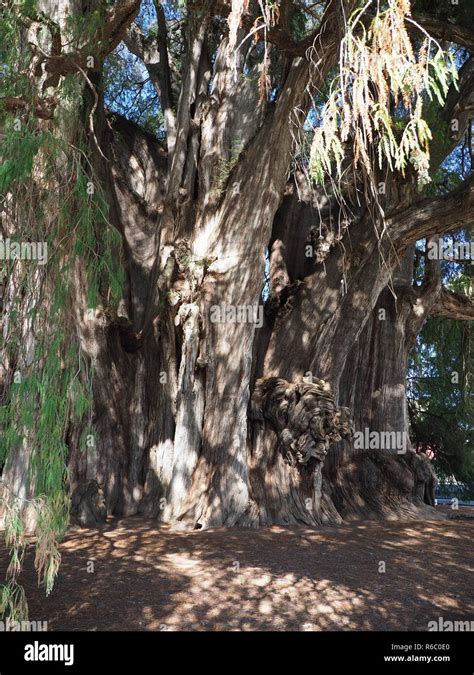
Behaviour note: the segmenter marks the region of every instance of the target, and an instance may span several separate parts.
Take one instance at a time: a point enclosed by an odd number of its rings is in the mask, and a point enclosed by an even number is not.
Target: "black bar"
[[[262,675],[274,667],[277,672],[288,666],[292,672],[308,671],[309,675],[340,673],[434,673],[455,673],[459,675],[473,675],[473,634],[469,632],[450,633],[442,632],[331,632],[267,633],[143,632],[138,633],[116,632],[80,632],[16,633],[0,633],[0,675],[21,675],[29,673],[125,673],[162,673],[169,671],[174,675],[189,669],[193,674],[204,669],[223,673],[244,669],[254,671],[257,664],[262,663]],[[38,642],[36,651],[28,647],[28,655],[54,657],[55,653],[40,645],[73,645],[73,663],[69,665],[55,661],[25,661],[27,645],[33,645]],[[62,656],[71,658],[71,651],[63,651]],[[59,646],[55,655],[61,656]]]

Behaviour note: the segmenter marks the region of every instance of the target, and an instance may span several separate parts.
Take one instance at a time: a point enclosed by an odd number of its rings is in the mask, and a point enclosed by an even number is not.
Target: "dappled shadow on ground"
[[[30,601],[30,619],[48,620],[48,630],[426,630],[430,620],[474,619],[474,596],[472,588],[474,521],[410,522],[373,522],[355,523],[334,528],[276,527],[261,530],[235,529],[178,533],[147,519],[130,518],[109,523],[101,532],[73,528],[62,546],[63,559],[59,578],[49,598],[36,585],[31,551],[27,557],[24,582]],[[4,548],[0,552],[0,574],[7,568]]]

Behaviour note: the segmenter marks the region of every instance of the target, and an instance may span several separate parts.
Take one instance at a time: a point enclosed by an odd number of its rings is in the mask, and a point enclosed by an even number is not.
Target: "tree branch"
[[[443,113],[443,117],[450,125],[450,139],[454,148],[466,131],[474,115],[474,57],[471,57],[463,66],[459,72],[459,76],[458,87],[451,86]],[[457,125],[453,125],[453,120],[457,120]]]
[[[315,42],[322,32],[322,25],[325,20],[324,16],[319,25],[307,36],[299,41],[295,41],[291,36],[288,29],[288,17],[292,15],[296,7],[295,3],[285,2],[280,4],[280,21],[274,26],[266,31],[266,40],[277,48],[280,52],[292,57],[305,56],[308,49],[312,47]],[[214,0],[210,11],[212,16],[228,17],[232,9],[232,4],[231,0]],[[256,16],[249,11],[244,9],[241,14],[240,23],[241,27],[250,29],[255,26]],[[333,0],[330,0],[327,4],[325,12],[326,17],[333,13],[335,8]],[[198,0],[190,6],[196,9],[202,9],[206,8],[206,3],[202,0]],[[255,40],[258,42],[264,39],[260,33],[255,33]],[[307,12],[308,8],[301,6],[299,7]],[[355,3],[348,2],[349,6]],[[309,12],[313,17],[315,13]],[[346,13],[349,15],[350,11]]]
[[[104,36],[102,41],[102,48],[101,53],[105,55],[114,49],[122,39],[128,25],[134,20],[138,13],[141,5],[141,0],[121,0],[115,6],[107,11],[104,29]]]
[[[439,296],[431,311],[431,316],[442,316],[453,319],[468,321],[474,319],[474,301],[465,294],[455,292],[442,288]]]
[[[40,53],[41,59],[45,64],[45,70],[54,78],[77,71],[79,66],[84,69],[88,69],[88,59],[92,56],[101,59],[114,50],[123,38],[128,26],[136,17],[140,8],[141,0],[122,0],[106,11],[104,24],[100,36],[96,36],[96,42],[91,42],[78,52],[67,52],[49,55],[41,51],[37,45],[30,43],[32,50]]]
[[[148,69],[148,66],[158,66],[160,62],[160,57],[155,42],[154,38],[145,36],[138,25],[136,23],[132,23],[127,29],[123,37],[123,41],[131,53],[138,57]]]
[[[411,293],[415,293],[415,298],[411,304],[411,309],[407,317],[405,329],[405,341],[406,347],[410,352],[414,347],[418,336],[438,299],[442,287],[441,270],[441,265],[439,260],[433,259],[426,256],[425,261],[425,268],[423,284],[420,288],[410,288]],[[427,247],[434,240],[430,237],[427,241]],[[413,264],[410,269],[413,271]]]
[[[52,119],[54,108],[57,104],[57,100],[53,97],[48,97],[44,99],[38,99],[35,103],[34,112],[37,117],[41,119]],[[0,107],[9,112],[13,112],[25,110],[29,104],[23,97],[2,97],[0,100]]]
[[[470,176],[461,186],[447,195],[436,198],[425,198],[398,213],[394,213],[388,218],[387,227],[395,244],[400,243],[405,247],[407,243],[411,243],[429,236],[451,232],[469,226],[474,222],[474,176]]]
[[[177,197],[185,164],[189,129],[191,125],[192,106],[198,96],[199,72],[209,17],[204,17],[197,29],[196,34],[190,36],[187,59],[184,70],[184,79],[180,94],[176,124],[176,140],[173,152],[169,154],[170,159],[169,192],[168,199],[173,201]]]
[[[445,40],[459,45],[465,48],[472,53],[474,53],[474,32],[471,30],[456,24],[451,23],[445,20],[442,20],[428,16],[416,15],[411,17],[414,21],[424,28],[431,36],[438,40]]]
[[[167,138],[168,151],[171,157],[173,153],[176,139],[176,117],[173,108],[173,103],[171,74],[168,51],[168,33],[165,14],[160,0],[154,0],[155,9],[157,17],[158,35],[158,47],[160,59],[160,68],[158,74],[160,80],[161,96],[161,105],[164,115]]]

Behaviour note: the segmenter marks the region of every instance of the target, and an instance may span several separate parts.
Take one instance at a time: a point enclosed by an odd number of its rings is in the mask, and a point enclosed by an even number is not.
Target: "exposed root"
[[[345,463],[337,469],[335,475],[329,478],[332,489],[332,499],[338,511],[345,520],[376,518],[398,519],[424,517],[443,517],[432,508],[434,505],[435,473],[428,458],[410,451],[404,454],[396,454],[381,450],[358,451]]]

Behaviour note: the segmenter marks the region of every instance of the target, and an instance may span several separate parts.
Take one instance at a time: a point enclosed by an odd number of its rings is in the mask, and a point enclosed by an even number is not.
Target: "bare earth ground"
[[[473,563],[474,520],[352,523],[337,528],[275,527],[259,530],[235,529],[178,533],[139,518],[129,518],[122,521],[111,522],[100,532],[73,527],[62,547],[63,559],[59,578],[51,595],[45,599],[44,590],[37,590],[31,551],[27,558],[24,582],[30,602],[30,619],[47,621],[49,630],[427,630],[428,622],[442,616],[446,620],[474,620]],[[6,568],[6,555],[3,546],[0,550],[0,576]]]

